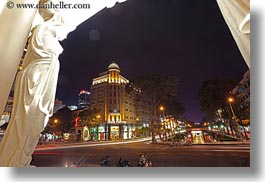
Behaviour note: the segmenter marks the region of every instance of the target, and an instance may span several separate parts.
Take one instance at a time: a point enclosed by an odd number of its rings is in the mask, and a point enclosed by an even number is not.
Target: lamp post
[[[233,119],[235,124],[238,126],[237,121],[238,120],[237,116],[235,114],[234,110],[232,106],[233,101],[234,103],[234,98],[230,97],[228,99],[229,104],[232,114],[232,119]],[[243,125],[243,123],[241,119],[239,119],[241,121],[241,125],[243,129],[244,133],[246,139],[248,139],[245,129]],[[238,134],[238,130],[237,128],[237,132]]]
[[[166,125],[165,127],[166,124],[165,119],[166,121],[165,114],[165,110],[164,106],[160,106],[160,108],[159,108],[163,115],[162,126],[163,124],[163,137],[165,141],[167,137],[166,130]]]
[[[229,97],[228,100],[230,108],[232,113],[232,117],[235,118],[236,116],[233,109],[232,104],[233,101],[234,103],[234,99],[231,97]]]
[[[57,126],[58,122],[58,119],[55,119],[53,123],[54,123],[54,133],[57,137],[58,127],[57,129],[58,124]]]

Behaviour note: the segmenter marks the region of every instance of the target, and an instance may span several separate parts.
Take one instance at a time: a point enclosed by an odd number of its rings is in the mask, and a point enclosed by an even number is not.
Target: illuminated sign
[[[104,126],[100,126],[99,128],[98,126],[98,132],[105,132],[105,127]]]
[[[119,127],[117,126],[111,126],[111,132],[119,132]]]

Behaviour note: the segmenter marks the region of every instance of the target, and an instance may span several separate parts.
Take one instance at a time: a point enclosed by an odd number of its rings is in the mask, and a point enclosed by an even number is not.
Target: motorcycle
[[[148,155],[142,154],[139,156],[138,165],[136,166],[141,167],[153,167],[153,162],[146,156]]]
[[[100,159],[99,162],[100,166],[105,167],[110,167],[111,158],[112,157],[108,155],[108,156],[105,157]]]
[[[122,159],[121,157],[116,165],[118,167],[131,167],[131,164],[129,160],[122,160]]]

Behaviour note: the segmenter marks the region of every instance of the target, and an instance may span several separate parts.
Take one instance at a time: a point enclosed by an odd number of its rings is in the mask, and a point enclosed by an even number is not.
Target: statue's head
[[[50,28],[54,27],[54,30],[56,34],[57,39],[61,40],[66,39],[67,36],[69,32],[73,31],[76,27],[70,24],[65,18],[65,14],[60,11],[60,9],[52,8],[48,5],[53,4],[57,4],[61,3],[57,0],[41,0],[40,3],[39,14]]]
[[[53,30],[55,34],[55,38],[56,36],[58,40],[62,40],[66,38],[68,33],[69,33],[69,29],[67,24],[59,9],[49,7],[50,3],[55,4],[59,4],[59,1],[57,0],[41,0],[40,3],[39,13],[40,15],[49,27],[49,29],[53,29]]]
[[[41,0],[40,3],[39,13],[44,20],[45,21],[47,21],[51,19],[54,15],[55,14],[60,13],[60,11],[58,9],[52,8],[49,6],[50,3],[57,4],[60,2],[57,0]]]

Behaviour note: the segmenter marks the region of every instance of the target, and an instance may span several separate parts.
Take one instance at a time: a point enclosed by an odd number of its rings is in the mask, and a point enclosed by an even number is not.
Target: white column
[[[3,112],[5,105],[9,95],[10,90],[12,86],[23,51],[30,31],[32,22],[37,10],[38,9],[28,9],[30,8],[18,9],[15,4],[22,3],[26,3],[37,4],[40,0],[30,0],[32,1],[24,0],[13,0],[14,4],[8,4],[12,1],[6,0],[1,0],[0,9],[0,54],[0,69],[1,67],[0,76],[0,117]],[[13,5],[15,7],[10,8]]]

